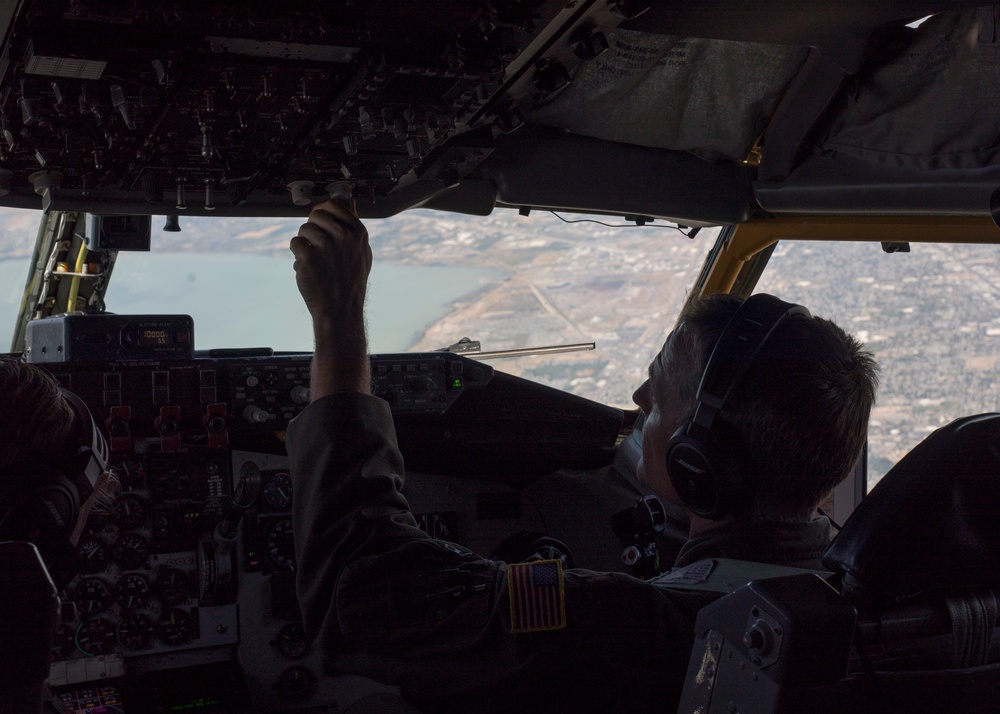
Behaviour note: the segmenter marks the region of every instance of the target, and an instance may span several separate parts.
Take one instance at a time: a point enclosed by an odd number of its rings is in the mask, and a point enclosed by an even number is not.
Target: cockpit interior
[[[873,346],[886,374],[867,451],[824,507],[843,528],[828,553],[836,584],[805,576],[756,581],[701,611],[682,712],[989,711],[1000,692],[1000,549],[993,520],[1000,503],[1000,171],[1000,7],[955,0],[882,1],[472,0],[461,2],[209,0],[9,0],[0,6],[0,260],[3,352],[43,368],[88,405],[122,485],[113,510],[93,513],[76,548],[76,574],[26,631],[48,582],[17,543],[0,545],[8,681],[44,666],[48,710],[75,714],[211,714],[418,711],[393,686],[331,670],[304,632],[297,598],[286,429],[309,402],[311,347],[307,330],[286,345],[266,330],[297,325],[269,290],[295,293],[290,265],[281,280],[246,263],[249,246],[281,255],[312,205],[347,193],[370,230],[377,261],[428,259],[433,268],[419,283],[390,273],[375,296],[387,325],[405,302],[424,300],[460,319],[447,331],[405,324],[371,350],[372,393],[389,403],[406,469],[405,497],[424,532],[499,561],[558,558],[567,566],[650,578],[669,571],[688,534],[687,514],[636,479],[644,417],[629,398],[689,294],[773,292],[829,312]],[[595,265],[578,285],[560,276],[569,252]],[[573,352],[591,354],[583,364],[537,361]],[[169,251],[178,277],[150,261]],[[617,323],[604,318],[595,304],[617,309]],[[909,254],[930,267],[909,273]],[[651,297],[633,307],[640,284]]]

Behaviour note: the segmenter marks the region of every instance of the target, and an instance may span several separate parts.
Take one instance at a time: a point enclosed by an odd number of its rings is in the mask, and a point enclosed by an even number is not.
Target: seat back
[[[7,714],[37,714],[41,709],[44,682],[48,677],[53,633],[59,618],[60,602],[54,585],[35,546],[28,542],[7,541],[0,543],[0,590],[3,606],[0,610],[0,641],[3,645],[0,655],[0,712]]]
[[[997,660],[1000,633],[980,618],[981,630],[993,636],[980,638],[986,664],[952,667],[956,652],[972,653],[967,634],[956,637],[946,609],[915,603],[885,610],[876,617],[857,617],[854,604],[816,575],[806,574],[753,582],[700,610],[696,623],[696,638],[678,711],[687,714],[776,714],[866,712],[910,714],[914,712],[956,713],[993,711],[1000,698],[1000,664]]]
[[[824,556],[824,566],[844,574],[845,592],[865,601],[895,602],[936,590],[1000,586],[1000,529],[995,526],[1000,509],[1000,414],[985,414],[961,418],[931,434],[895,465],[856,509]]]

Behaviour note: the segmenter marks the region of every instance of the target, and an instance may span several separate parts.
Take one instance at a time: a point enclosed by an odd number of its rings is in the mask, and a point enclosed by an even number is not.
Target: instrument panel
[[[76,548],[77,574],[62,594],[62,619],[53,643],[50,684],[71,712],[99,705],[128,712],[179,710],[205,712],[294,711],[306,703],[325,708],[386,688],[361,678],[325,677],[322,659],[305,637],[295,593],[295,558],[291,516],[292,484],[282,440],[289,421],[309,404],[309,355],[123,361],[115,363],[77,362],[45,365],[62,385],[84,398],[107,437],[121,490],[112,510],[94,510]],[[372,356],[373,393],[387,400],[396,414],[441,414],[465,392],[486,386],[494,375],[491,367],[448,353]]]
[[[228,350],[186,359],[158,359],[155,352],[132,351],[129,359],[38,364],[86,402],[107,440],[121,489],[113,510],[93,511],[76,549],[78,573],[60,595],[64,607],[51,654],[50,685],[68,712],[117,712],[147,714],[175,711],[227,714],[340,711],[371,695],[395,694],[398,690],[365,678],[330,671],[304,631],[295,590],[296,563],[292,529],[293,486],[283,440],[290,421],[308,406],[311,355],[260,354],[261,350]],[[540,533],[562,538],[568,562],[599,570],[622,570],[621,548],[612,532],[593,528],[624,508],[632,508],[640,493],[610,465],[622,421],[621,411],[499,372],[480,362],[447,352],[371,356],[372,392],[391,406],[401,450],[408,465],[404,494],[419,525],[428,533],[502,560],[527,558]]]
[[[525,122],[508,93],[516,81],[525,100],[554,93],[567,84],[571,67],[608,47],[597,26],[608,30],[622,20],[602,3],[567,3],[555,0],[452,3],[306,2],[292,8],[265,2],[147,2],[135,7],[112,0],[23,0],[0,18],[0,36],[6,35],[0,67],[0,194],[13,204],[70,207],[99,204],[108,212],[197,213],[240,211],[245,204],[290,210],[323,198],[337,182],[350,181],[360,204],[370,206],[394,190],[416,189],[383,210],[387,215],[458,183],[492,152],[494,136],[512,131]],[[545,57],[559,39],[558,59]]]

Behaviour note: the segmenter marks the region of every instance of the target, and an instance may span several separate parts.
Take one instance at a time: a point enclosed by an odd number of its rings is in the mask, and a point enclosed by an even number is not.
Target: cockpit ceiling
[[[481,0],[477,2],[305,1],[294,6],[265,0],[120,3],[116,0],[23,0],[13,9],[0,9],[0,29],[6,28],[0,68],[0,205],[108,212],[296,215],[342,180],[352,183],[362,216],[384,216],[417,206],[486,214],[497,204],[664,217],[693,225],[735,223],[755,213],[987,215],[991,191],[1000,185],[1000,83],[996,8],[964,2],[824,2],[589,0]]]

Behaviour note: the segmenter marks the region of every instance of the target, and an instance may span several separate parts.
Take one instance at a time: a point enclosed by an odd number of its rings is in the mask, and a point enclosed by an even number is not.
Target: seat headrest
[[[861,596],[887,600],[899,600],[931,590],[1000,585],[1000,414],[985,414],[961,418],[931,434],[904,457],[881,480],[855,510],[823,557],[825,567],[845,574],[845,585]]]

